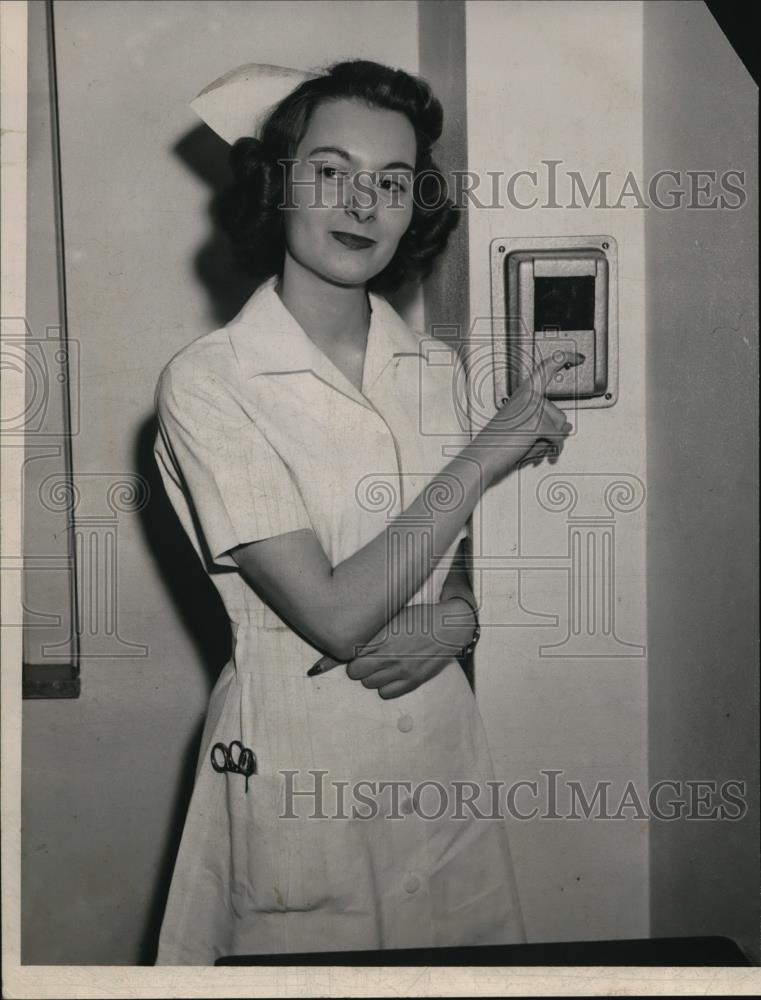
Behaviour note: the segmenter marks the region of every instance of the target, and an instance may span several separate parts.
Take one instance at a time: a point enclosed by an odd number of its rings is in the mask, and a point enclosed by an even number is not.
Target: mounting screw
[[[504,245],[500,245],[498,249],[498,252],[503,253],[505,252],[505,247]]]
[[[610,400],[612,398],[612,394],[609,392],[605,394],[605,398],[606,400]]]
[[[602,248],[605,250],[609,249],[609,245],[610,246],[608,242],[603,242],[602,244]]]

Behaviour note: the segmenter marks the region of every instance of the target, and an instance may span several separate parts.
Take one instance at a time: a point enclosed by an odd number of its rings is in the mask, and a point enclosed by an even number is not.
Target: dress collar
[[[373,409],[369,396],[375,383],[396,357],[413,355],[420,358],[420,339],[385,299],[373,293],[368,294],[371,309],[361,393],[309,337],[285,306],[276,291],[277,276],[273,275],[259,286],[237,315],[227,326],[230,342],[244,378],[251,378],[257,375],[309,372],[363,406]]]

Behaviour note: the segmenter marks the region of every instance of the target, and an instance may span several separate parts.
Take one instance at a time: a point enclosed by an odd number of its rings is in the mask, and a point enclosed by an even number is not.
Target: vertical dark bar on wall
[[[55,607],[33,612],[28,609],[26,597],[29,586],[29,575],[35,568],[44,572],[46,556],[24,557],[24,637],[23,698],[28,699],[53,698],[77,698],[80,693],[80,626],[78,580],[76,557],[74,511],[76,493],[73,480],[72,417],[70,352],[62,188],[58,81],[56,57],[54,0],[46,0],[44,24],[48,74],[48,101],[50,116],[50,146],[52,186],[59,330],[56,337],[50,337],[54,327],[45,326],[46,342],[42,347],[56,346],[46,388],[50,391],[47,406],[52,408],[52,393],[60,390],[60,414],[56,411],[57,425],[47,421],[40,434],[35,433],[31,449],[27,435],[27,454],[31,451],[31,459],[60,456],[63,468],[57,469],[55,490],[58,502],[63,497],[67,554],[64,560],[69,580],[67,608]],[[43,655],[28,656],[32,620],[35,615],[39,618],[61,618],[70,633],[62,643],[35,642],[35,652]],[[24,476],[25,502],[29,503],[35,486],[43,504],[41,485],[33,476],[31,462],[27,459]],[[50,569],[58,569],[58,557],[50,555]],[[36,312],[27,299],[27,318]],[[31,330],[38,339],[42,331]],[[34,294],[31,285],[27,295]],[[51,363],[50,351],[46,362]]]
[[[419,67],[421,76],[431,84],[444,109],[444,131],[435,152],[435,159],[450,186],[450,197],[454,197],[453,173],[467,170],[467,129],[465,15],[465,0],[444,0],[434,3],[422,0],[418,4]],[[436,325],[459,326],[461,339],[466,339],[470,323],[469,296],[469,264],[467,211],[463,206],[459,223],[452,234],[445,254],[438,260],[436,269],[425,284],[424,299],[426,326],[429,331]]]
[[[434,152],[434,159],[447,182],[449,197],[458,204],[455,176],[467,170],[467,94],[466,21],[464,0],[418,0],[419,72],[430,83],[444,110],[444,127],[442,136]],[[434,271],[424,284],[425,327],[430,336],[443,336],[448,342],[456,342],[465,363],[470,324],[468,218],[467,203],[459,207],[460,219],[450,238],[446,251],[438,260]],[[472,688],[475,683],[473,654],[464,660],[464,669]]]

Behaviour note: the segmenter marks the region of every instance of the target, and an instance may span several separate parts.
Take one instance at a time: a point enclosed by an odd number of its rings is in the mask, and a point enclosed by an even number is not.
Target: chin
[[[353,274],[319,271],[317,273],[328,283],[345,287],[353,287],[366,285],[375,275],[376,272],[357,274]]]
[[[379,273],[385,265],[379,267],[357,266],[351,267],[342,262],[336,262],[334,266],[326,266],[325,261],[321,261],[321,265],[315,268],[316,273],[331,283],[349,286],[364,285]]]

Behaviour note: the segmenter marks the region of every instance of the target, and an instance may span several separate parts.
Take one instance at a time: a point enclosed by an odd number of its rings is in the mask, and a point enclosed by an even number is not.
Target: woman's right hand
[[[472,443],[478,445],[478,454],[489,486],[503,478],[531,453],[535,454],[537,442],[546,440],[557,456],[561,452],[565,439],[572,428],[564,412],[546,397],[547,387],[558,372],[565,368],[580,364],[585,360],[584,355],[570,351],[557,352],[537,365],[530,377],[524,380],[506,403],[477,434]]]

